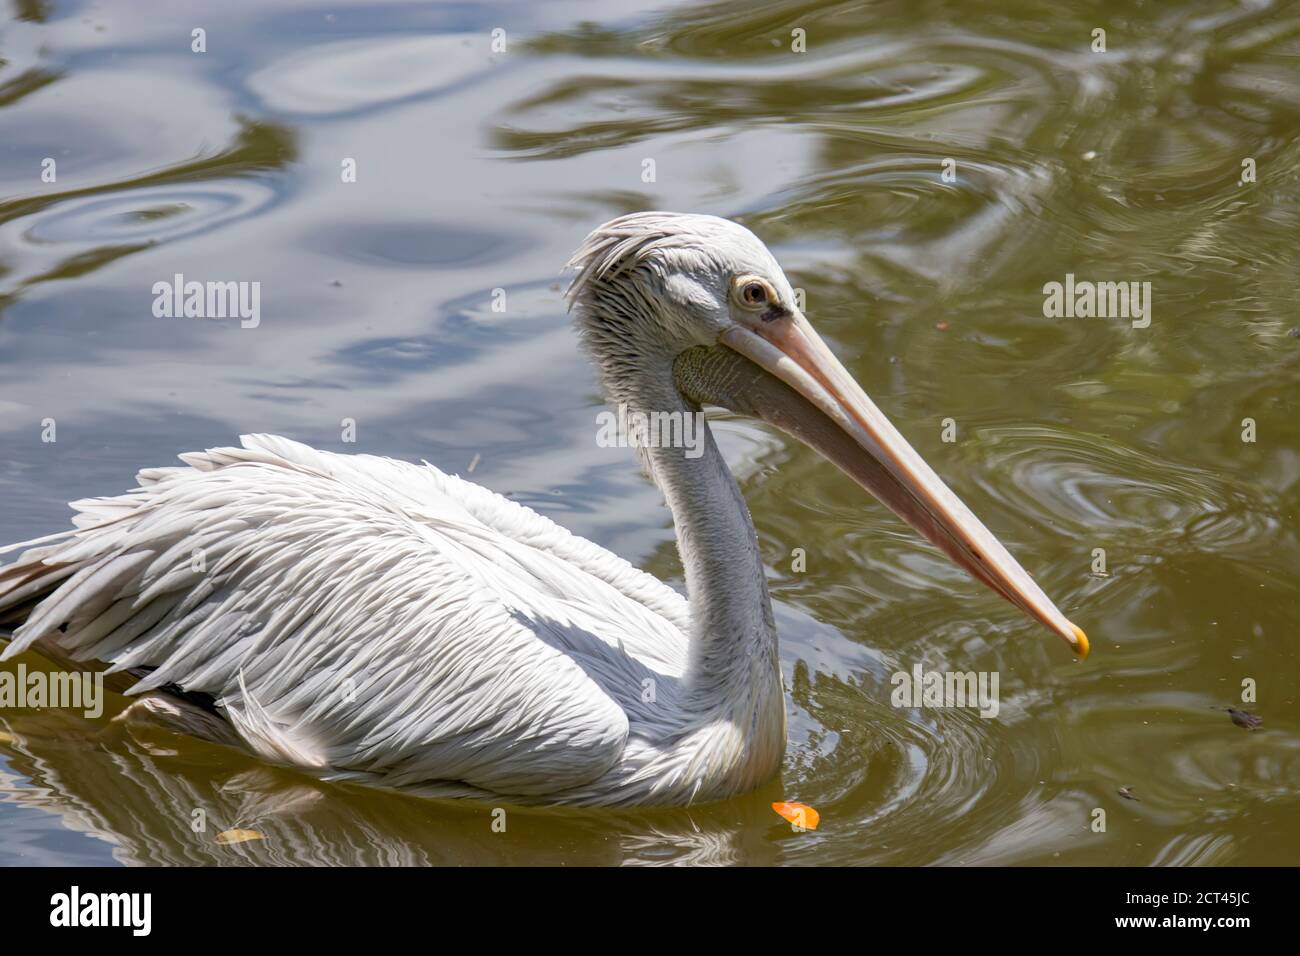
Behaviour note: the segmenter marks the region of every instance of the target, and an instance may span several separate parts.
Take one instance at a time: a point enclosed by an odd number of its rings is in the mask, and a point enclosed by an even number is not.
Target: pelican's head
[[[608,395],[617,401],[648,376],[670,377],[680,395],[696,405],[712,404],[767,421],[809,445],[848,474],[977,579],[1067,641],[1081,658],[1090,648],[1083,631],[1068,621],[1010,554],[921,459],[834,356],[796,306],[793,289],[774,257],[755,235],[739,224],[712,216],[645,211],[617,218],[592,231],[569,264],[578,273],[568,291],[582,338],[595,359]]]

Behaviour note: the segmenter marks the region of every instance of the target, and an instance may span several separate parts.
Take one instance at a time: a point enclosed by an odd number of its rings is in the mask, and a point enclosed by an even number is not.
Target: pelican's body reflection
[[[128,702],[111,694],[107,715],[94,721],[67,710],[12,711],[0,716],[0,801],[57,815],[66,829],[108,842],[114,859],[125,865],[340,865],[373,866],[673,863],[728,864],[739,862],[738,834],[760,819],[759,835],[771,830],[770,794],[694,810],[643,812],[538,810],[474,803],[429,800],[403,794],[319,781],[287,769],[271,766],[248,754],[143,723],[108,719]],[[263,839],[231,844],[217,842],[219,833],[236,828],[258,832]],[[760,835],[742,856],[775,858],[776,846]],[[36,655],[23,655],[30,668]]]

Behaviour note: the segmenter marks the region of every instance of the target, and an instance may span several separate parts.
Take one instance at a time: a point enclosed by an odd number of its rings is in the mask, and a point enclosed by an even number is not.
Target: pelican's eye
[[[748,276],[738,279],[734,287],[734,296],[738,305],[746,309],[755,310],[763,308],[775,301],[775,296],[769,284],[762,279],[752,276]]]

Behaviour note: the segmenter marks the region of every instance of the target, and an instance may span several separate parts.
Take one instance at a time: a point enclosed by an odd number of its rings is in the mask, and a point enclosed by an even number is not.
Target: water
[[[591,226],[645,207],[718,213],[745,221],[775,250],[824,336],[907,437],[1094,640],[1087,663],[956,571],[815,454],[751,422],[715,422],[755,515],[781,629],[791,739],[780,778],[743,799],[685,810],[625,813],[511,811],[506,834],[492,832],[489,810],[325,785],[172,734],[119,734],[104,717],[8,710],[0,718],[0,863],[889,863],[1278,864],[1300,854],[1300,748],[1296,704],[1300,499],[1300,254],[1300,4],[1015,2],[400,4],[284,2],[265,9],[177,1],[98,5],[28,0],[9,5],[0,34],[0,542],[63,528],[68,500],[128,488],[137,469],[253,431],[279,432],[325,448],[429,460],[524,502],[680,586],[668,515],[625,451],[595,447],[597,391],[566,324],[557,271]],[[174,276],[261,282],[261,324],[154,317],[152,285]],[[915,666],[1000,674],[1001,712],[892,708],[890,674]],[[1151,323],[1043,316],[1044,283],[1076,278],[1152,283]],[[822,813],[818,831],[794,834],[769,805],[799,799]],[[262,831],[266,840],[222,847],[212,834],[235,825]],[[1233,726],[1227,704],[1262,715],[1258,732]],[[490,53],[492,29],[506,30],[507,53]],[[193,28],[206,29],[207,53],[190,52]],[[792,29],[806,30],[807,53],[790,52]],[[342,419],[356,420],[357,444],[341,442]],[[56,421],[57,443],[41,442],[42,420]],[[1245,679],[1257,683],[1257,702],[1240,703]],[[56,160],[57,181],[40,180],[45,157]]]

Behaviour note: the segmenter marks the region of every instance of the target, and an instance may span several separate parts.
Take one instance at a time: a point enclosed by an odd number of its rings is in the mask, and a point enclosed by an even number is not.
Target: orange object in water
[[[771,805],[773,810],[797,827],[807,830],[816,830],[821,817],[817,810],[805,804],[798,802],[776,802]]]

